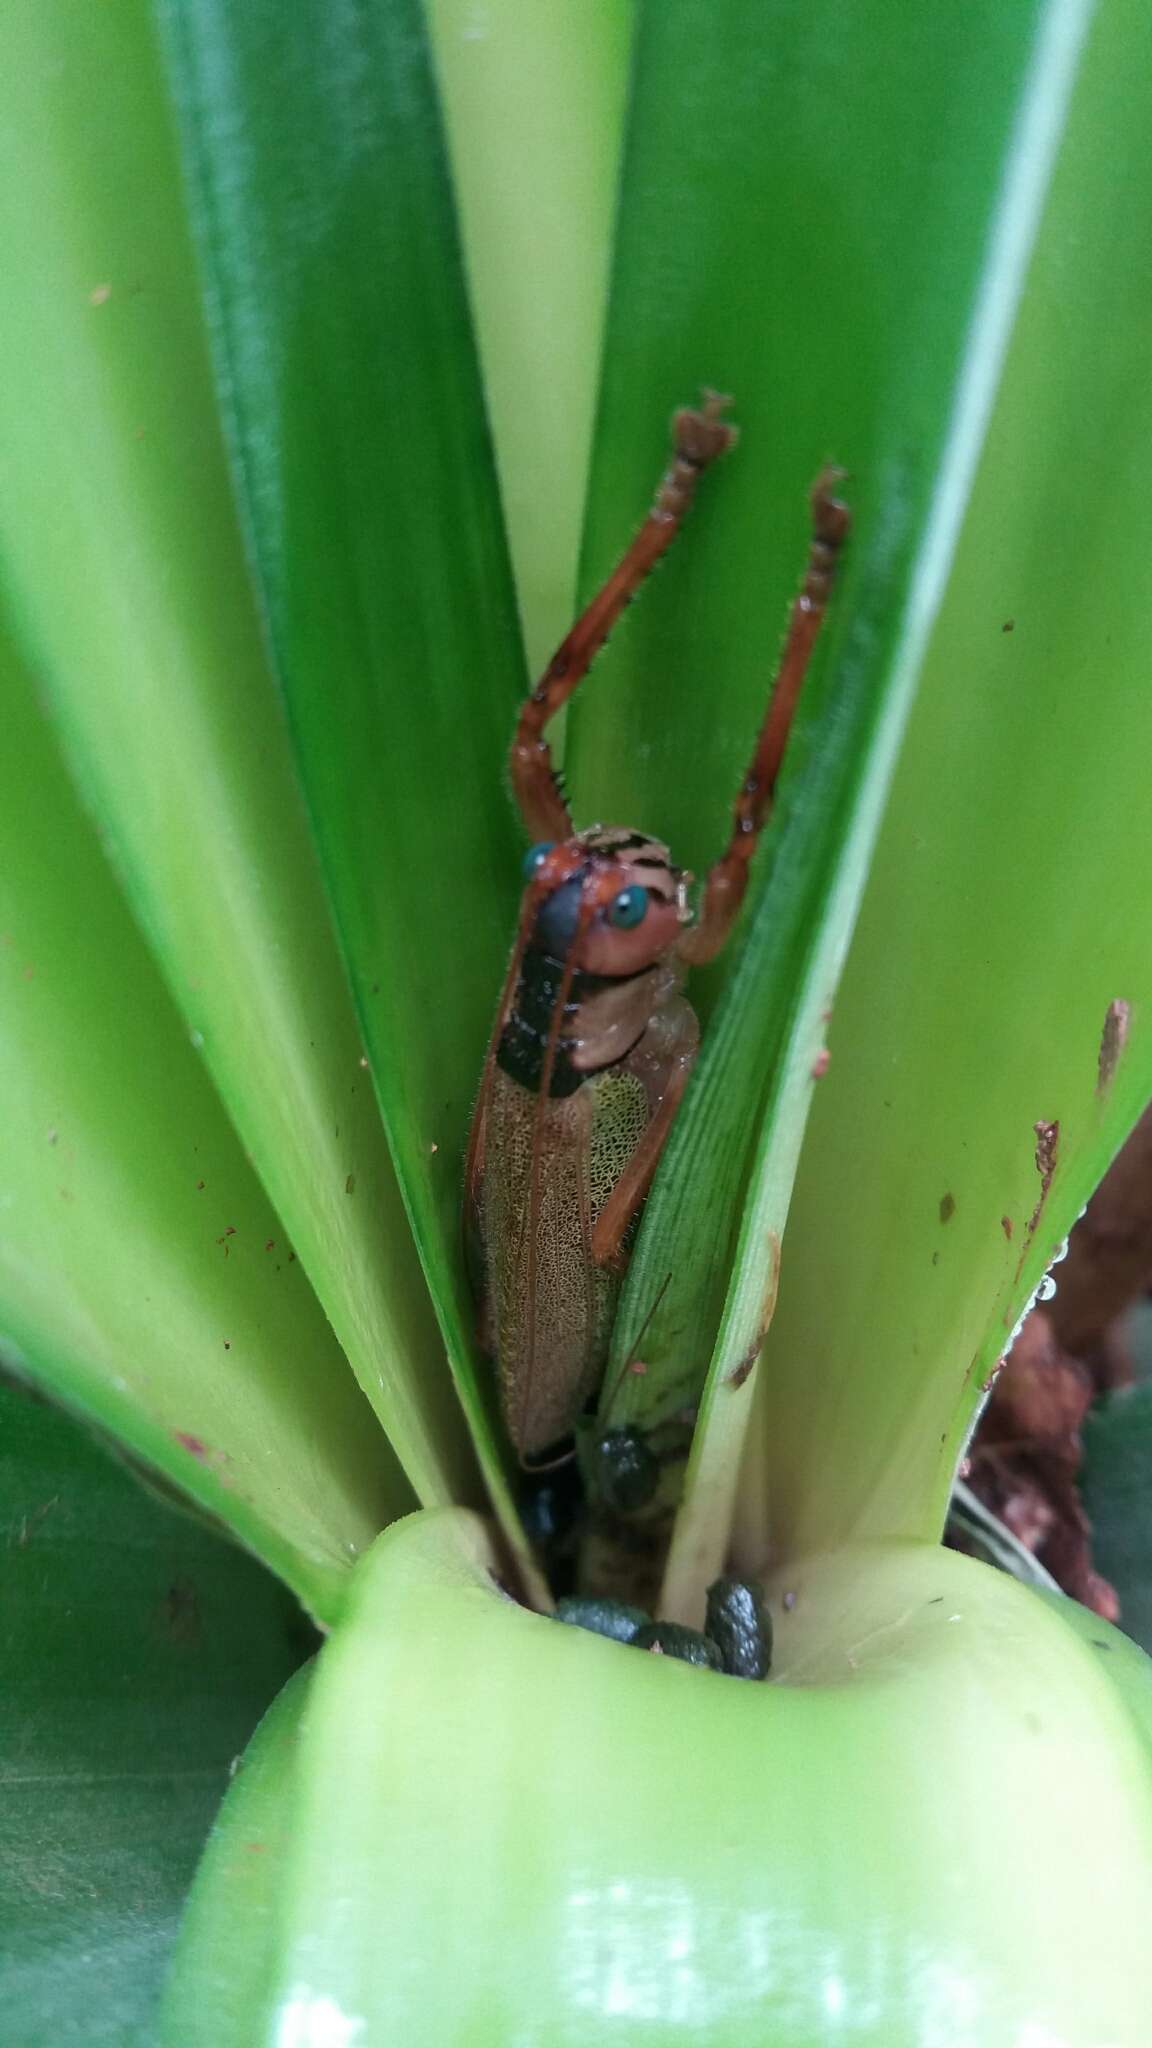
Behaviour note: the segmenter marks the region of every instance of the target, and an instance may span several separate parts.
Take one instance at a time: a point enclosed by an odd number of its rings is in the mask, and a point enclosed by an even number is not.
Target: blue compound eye
[[[539,842],[529,849],[523,859],[522,870],[525,880],[533,880],[547,855],[552,849],[554,842]]]
[[[634,885],[621,890],[614,899],[608,911],[608,922],[615,927],[626,929],[634,928],[643,920],[648,906],[649,891],[641,885]]]

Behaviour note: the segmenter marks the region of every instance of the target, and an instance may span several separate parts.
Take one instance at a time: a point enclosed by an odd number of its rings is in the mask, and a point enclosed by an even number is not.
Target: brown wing
[[[522,1457],[535,1458],[567,1434],[602,1372],[616,1306],[619,1275],[594,1261],[591,1246],[594,1223],[647,1125],[650,1103],[642,1083],[632,1074],[616,1066],[590,1078],[570,1096],[541,1100],[497,1067],[493,1073],[485,1141],[485,1167],[481,1191],[481,1226],[490,1316],[491,1346],[498,1362],[503,1405],[510,1435]]]
[[[495,1348],[493,1332],[483,1209],[483,1198],[488,1120],[499,1042],[510,1013],[533,913],[527,898],[522,908],[515,944],[511,955],[487,1048],[471,1125],[465,1167],[465,1179],[462,1214],[465,1261],[478,1311],[478,1342],[487,1355],[493,1355]]]

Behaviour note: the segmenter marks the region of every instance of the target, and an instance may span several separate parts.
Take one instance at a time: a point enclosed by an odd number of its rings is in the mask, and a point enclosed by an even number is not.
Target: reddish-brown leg
[[[844,472],[829,466],[818,476],[811,493],[813,536],[804,581],[792,608],[787,637],[753,759],[735,804],[731,836],[725,852],[709,872],[698,922],[685,933],[676,950],[681,958],[694,965],[713,959],[725,944],[743,901],[751,858],[772,807],[779,773],[804,676],[827,607],[839,554],[850,527],[850,513],[833,493]]]
[[[706,392],[701,409],[678,411],[673,421],[673,458],[659,485],[651,511],[615,570],[579,618],[521,709],[510,757],[510,776],[518,804],[532,839],[557,840],[571,836],[572,822],[554,771],[544,729],[579,685],[622,612],[678,532],[704,469],[732,444],[736,430],[719,417],[728,400]]]

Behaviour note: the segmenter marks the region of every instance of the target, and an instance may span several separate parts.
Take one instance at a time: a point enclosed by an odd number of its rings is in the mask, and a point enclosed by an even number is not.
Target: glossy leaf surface
[[[279,1213],[278,1238],[288,1235],[420,1498],[441,1502],[476,1489],[461,1418],[441,1368],[442,1350],[398,1195],[294,775],[231,495],[170,114],[150,10],[143,0],[93,10],[62,0],[15,0],[0,24],[0,248],[9,300],[0,382],[0,545],[22,628],[58,715],[60,732],[134,907],[211,1075]]]
[[[0,1346],[6,1359],[104,1427],[190,1494],[265,1557],[312,1609],[330,1620],[339,1607],[351,1559],[411,1498],[216,1095],[137,931],[65,774],[28,678],[8,645],[0,643],[6,745],[0,751],[0,1073],[5,1131],[0,1186]]]
[[[419,5],[305,0],[286,38],[277,0],[236,9],[223,0],[168,0],[164,10],[218,344],[217,365],[242,503],[309,804],[405,1203],[488,1480],[511,1528],[507,1491],[476,1376],[458,1247],[461,1165],[469,1114],[514,919],[520,850],[502,779],[513,707],[523,683],[519,636]]]
[[[0,1721],[0,1977],[5,1991],[5,2048],[122,2048],[155,2040],[155,2006],[184,1898],[209,1823],[256,1719],[299,1660],[309,1635],[289,1595],[249,1558],[147,1496],[138,1481],[65,1417],[0,1380],[0,1636],[4,1674]]]
[[[427,0],[426,9],[443,107],[456,202],[530,670],[539,672],[571,624],[589,456],[597,396],[635,0],[501,0],[501,6],[477,8],[474,0]]]
[[[1152,1699],[1146,1661],[1116,1632],[1062,1603],[1057,1609],[1002,1575],[926,1545],[880,1545],[812,1562],[790,1586],[796,1600],[779,1618],[777,1684],[730,1680],[563,1627],[511,1605],[492,1587],[483,1532],[468,1517],[420,1516],[386,1534],[358,1576],[356,1606],[321,1655],[293,1752],[280,1768],[274,1808],[292,1827],[279,1853],[273,1969],[222,2019],[214,2005],[204,2026],[197,1989],[247,1897],[238,1848],[250,1811],[242,1777],[199,1883],[169,2013],[168,2041],[218,2048],[315,2037],[493,2044],[535,2038],[566,2044],[746,2043],[805,2048],[835,2027],[868,2048],[917,2048],[934,2039],[1010,2048],[1038,2028],[1070,2048],[1142,2048],[1152,1981],[1141,1930],[1152,1904]],[[451,1927],[452,1968],[427,1968],[429,1929]]]
[[[868,793],[874,819],[964,495],[955,444],[963,435],[969,469],[1004,330],[1004,304],[988,315],[989,281],[1009,304],[1042,185],[1045,149],[1086,13],[1080,5],[860,8],[726,0],[705,35],[693,0],[646,9],[640,29],[586,549],[586,583],[601,576],[646,502],[662,459],[667,414],[703,383],[733,394],[741,443],[705,486],[690,531],[625,622],[573,719],[573,786],[580,816],[621,817],[659,831],[697,873],[719,852],[764,705],[783,621],[808,548],[806,491],[830,457],[847,468],[854,526],[829,631],[800,717],[775,830],[762,850],[745,937],[720,970],[726,992],[655,1185],[618,1326],[615,1365],[621,1365],[668,1272],[674,1278],[644,1339],[648,1375],[624,1378],[613,1416],[652,1419],[697,1395],[718,1322],[751,1146],[810,953],[839,883],[837,865]],[[867,856],[856,844],[850,894],[816,990],[804,990],[807,1039],[830,995]],[[1001,218],[1023,141],[1037,156],[1007,259]],[[759,1247],[762,1299],[770,1292],[772,1258]],[[794,1085],[802,1100],[812,1084],[801,1064]]]
[[[967,1427],[1024,1304],[1152,1090],[1152,963],[1144,937],[1152,839],[1142,766],[1152,748],[1152,701],[1145,678],[1152,603],[1152,527],[1145,484],[1152,430],[1141,371],[1152,306],[1152,262],[1129,254],[1131,193],[1152,194],[1152,130],[1126,89],[1134,64],[1152,60],[1152,25],[1138,6],[1104,8],[1095,25],[947,597],[935,631],[830,1038],[834,1057],[810,1126],[787,1239],[777,1320],[762,1361],[761,1469],[750,1471],[745,1503],[750,1535],[772,1515],[774,1540],[798,1550],[855,1534],[936,1533]],[[1038,1158],[1038,1123],[1053,1129]]]

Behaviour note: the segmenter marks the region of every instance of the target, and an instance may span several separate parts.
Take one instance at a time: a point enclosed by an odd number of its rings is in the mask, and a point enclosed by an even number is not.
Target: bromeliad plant
[[[1151,1685],[1140,1655],[1102,1624],[937,1547],[958,1453],[1016,1320],[1152,1086],[1152,968],[1145,936],[1151,526],[1144,364],[1152,279],[1131,219],[1152,190],[1152,129],[1139,98],[1152,27],[1130,0],[822,7],[660,0],[631,14],[605,0],[581,9],[229,0],[15,0],[0,29],[6,318],[0,528],[9,612],[0,803],[5,1147],[0,1309],[6,1355],[222,1521],[294,1590],[331,1636],[266,1717],[225,1807],[194,1893],[165,2021],[174,2043],[461,2041],[1143,2042],[1152,1989],[1141,1935],[1152,1891]],[[654,1182],[617,1315],[598,1425],[651,1440],[699,1405],[659,1605],[690,1624],[722,1567],[769,1573],[778,1634],[773,1683],[737,1683],[555,1626],[474,1327],[458,1237],[464,1134],[513,928],[522,854],[501,768],[525,679],[484,404],[488,397],[531,645],[563,631],[589,445],[582,584],[598,585],[644,500],[672,406],[703,382],[738,394],[742,449],[712,480],[708,517],[622,626],[572,717],[565,772],[574,817],[638,820],[703,870],[758,717],[803,542],[804,490],[830,456],[849,470],[854,534],[738,936],[704,984],[705,1043]],[[481,384],[458,253],[436,78],[480,334]],[[604,319],[608,193],[622,163]]]

